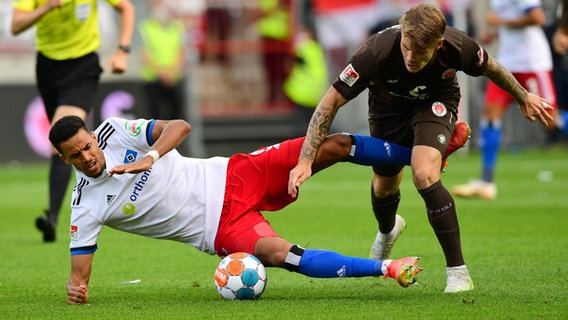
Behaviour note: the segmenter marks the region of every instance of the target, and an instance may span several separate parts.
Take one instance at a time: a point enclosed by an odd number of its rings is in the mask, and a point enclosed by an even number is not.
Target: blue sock
[[[360,135],[352,135],[356,144],[352,148],[350,156],[348,161],[357,164],[371,166],[381,164],[389,164],[410,165],[411,155],[411,148],[403,147],[377,138]]]
[[[565,135],[568,135],[568,111],[563,110],[559,110],[558,115],[562,120],[561,119],[562,127],[558,129]]]
[[[501,131],[501,125],[500,121],[484,121],[481,126],[481,145],[482,167],[482,180],[492,183],[500,145]]]
[[[381,270],[383,260],[376,260],[346,256],[330,251],[306,249],[303,254],[299,263],[299,267],[298,272],[309,277],[320,278],[354,277],[375,276],[383,274]]]

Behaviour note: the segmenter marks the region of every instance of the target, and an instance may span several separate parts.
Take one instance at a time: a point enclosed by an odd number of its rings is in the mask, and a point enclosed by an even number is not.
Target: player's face
[[[411,73],[416,73],[423,69],[428,63],[431,59],[435,51],[440,47],[443,40],[439,42],[434,46],[425,50],[417,50],[410,39],[402,34],[401,42],[400,44],[405,66],[407,70]]]
[[[97,177],[102,173],[106,166],[104,155],[102,151],[98,146],[96,138],[93,132],[88,132],[85,130],[81,129],[77,134],[66,141],[60,144],[61,154],[62,159],[67,163],[74,166],[79,171],[90,177]]]

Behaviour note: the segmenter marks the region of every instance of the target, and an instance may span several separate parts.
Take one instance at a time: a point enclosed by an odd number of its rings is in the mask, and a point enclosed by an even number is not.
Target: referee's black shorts
[[[78,58],[66,60],[54,60],[49,58],[38,52],[37,55],[36,70],[37,86],[45,107],[46,112],[51,123],[57,106],[68,105],[79,107],[89,113],[93,106],[97,91],[102,70],[97,53],[93,52]]]

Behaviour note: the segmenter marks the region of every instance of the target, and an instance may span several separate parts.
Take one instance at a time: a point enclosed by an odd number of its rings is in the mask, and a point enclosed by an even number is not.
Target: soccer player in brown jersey
[[[369,122],[371,135],[412,148],[411,167],[414,185],[425,202],[427,216],[441,246],[446,259],[446,283],[445,292],[459,292],[473,289],[473,284],[463,257],[455,202],[440,180],[440,169],[442,158],[456,124],[460,91],[456,73],[462,71],[471,76],[485,76],[514,97],[525,117],[532,122],[538,120],[546,125],[552,120],[549,101],[526,91],[508,71],[471,38],[459,30],[446,26],[446,21],[441,10],[434,5],[421,3],[406,11],[398,25],[379,32],[369,38],[355,53],[342,73],[338,76],[319,103],[309,123],[297,166],[290,173],[288,192],[294,197],[297,193],[297,188],[312,175],[311,168],[316,152],[327,135],[338,109],[365,90],[369,88]],[[371,200],[373,211],[378,222],[378,234],[371,249],[372,258],[383,259],[390,256],[392,246],[407,223],[396,213],[401,196],[399,186],[403,176],[403,165],[380,165],[373,167]]]

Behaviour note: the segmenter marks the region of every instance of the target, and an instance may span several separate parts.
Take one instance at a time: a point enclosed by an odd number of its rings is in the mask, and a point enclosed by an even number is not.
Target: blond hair
[[[411,42],[416,49],[424,51],[435,45],[438,41],[442,39],[446,26],[446,20],[442,11],[434,5],[425,3],[421,3],[407,10],[400,20],[399,22],[402,28],[402,32],[405,37],[409,38]]]

